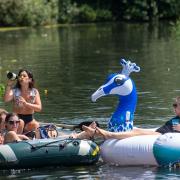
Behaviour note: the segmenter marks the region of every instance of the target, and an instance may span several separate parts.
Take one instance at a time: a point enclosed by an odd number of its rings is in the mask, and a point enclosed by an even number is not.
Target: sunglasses
[[[179,105],[177,103],[173,103],[173,107],[175,108]]]
[[[19,121],[8,121],[8,122],[10,125],[19,124],[21,122]]]

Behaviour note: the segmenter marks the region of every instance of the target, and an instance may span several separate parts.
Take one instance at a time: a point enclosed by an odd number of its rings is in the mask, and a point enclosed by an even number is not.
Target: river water
[[[116,107],[117,103],[117,98],[113,96],[100,98],[96,103],[92,103],[90,99],[91,94],[101,85],[103,84],[107,75],[112,72],[117,72],[121,70],[119,61],[122,57],[136,62],[141,68],[140,73],[132,73],[131,77],[135,82],[138,93],[138,102],[135,117],[135,125],[139,127],[156,127],[161,125],[173,115],[172,103],[174,98],[180,94],[180,87],[179,83],[180,71],[180,41],[172,36],[171,26],[165,23],[153,24],[148,24],[109,23],[105,24],[96,24],[76,25],[40,28],[36,29],[24,29],[8,31],[0,31],[0,83],[6,84],[6,71],[12,71],[17,73],[20,68],[25,68],[31,70],[35,77],[37,87],[40,91],[43,107],[43,111],[35,115],[38,120],[42,122],[77,124],[83,121],[89,121],[96,120],[105,128],[108,120]],[[120,167],[110,166],[100,161],[96,165],[88,166],[50,168],[20,171],[4,171],[0,172],[0,179],[68,179],[167,179],[171,178],[176,179],[180,179],[180,170],[165,169],[161,169],[153,167]],[[1,98],[0,105],[11,111],[11,105],[3,103]]]

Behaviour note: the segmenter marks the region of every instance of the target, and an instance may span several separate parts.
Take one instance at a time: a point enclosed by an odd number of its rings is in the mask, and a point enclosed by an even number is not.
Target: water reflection
[[[141,180],[148,179],[146,180],[159,179],[173,179],[175,180],[180,178],[180,173],[179,169],[175,169],[152,167],[126,167],[112,166],[105,164],[100,164],[100,163],[95,166],[84,166],[74,167],[68,168],[70,167],[58,167],[54,168],[50,167],[41,169],[23,170],[22,170],[0,171],[0,178],[3,179],[23,179],[42,180],[67,179],[97,179],[95,180],[102,179],[122,179],[137,180]]]

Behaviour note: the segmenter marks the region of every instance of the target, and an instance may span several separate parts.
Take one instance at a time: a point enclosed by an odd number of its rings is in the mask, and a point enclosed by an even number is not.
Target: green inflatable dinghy
[[[99,146],[92,141],[88,140],[71,139],[69,138],[67,139],[57,138],[55,139],[38,139],[11,143],[4,145],[0,145],[0,169],[21,169],[41,167],[50,166],[57,166],[64,165],[62,166],[83,165],[81,164],[87,165],[92,164],[97,162],[99,158]]]

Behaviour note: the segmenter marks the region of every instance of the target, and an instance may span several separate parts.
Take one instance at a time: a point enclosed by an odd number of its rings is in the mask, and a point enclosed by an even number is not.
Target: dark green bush
[[[158,0],[157,2],[158,10],[158,14],[160,19],[168,19],[172,18],[177,19],[180,15],[180,1],[178,0]]]
[[[0,3],[0,24],[6,26],[13,26],[17,25],[22,26],[27,25],[34,26],[41,25],[52,24],[57,22],[58,14],[58,8],[57,4],[58,0],[52,0],[46,1],[48,0],[1,0]]]
[[[2,97],[4,95],[5,91],[5,85],[4,84],[0,84],[0,97]]]
[[[113,20],[113,17],[111,11],[103,9],[99,9],[97,10],[96,11],[96,21],[102,21],[100,22],[104,21],[108,21]]]
[[[96,14],[95,10],[86,4],[84,5],[82,5],[79,10],[79,21],[82,22],[94,22],[96,19]]]
[[[89,1],[85,0],[0,0],[0,26],[33,26],[53,24],[59,23],[94,22],[98,22],[116,20],[125,20],[146,21],[150,21],[154,19],[176,19],[180,18],[180,0],[93,0]]]
[[[71,23],[75,21],[76,21],[77,16],[79,15],[79,9],[77,7],[76,3],[71,3],[71,0],[59,0],[58,7],[59,5],[59,23]]]
[[[15,1],[11,0],[1,0],[0,3],[0,23],[1,25],[5,25],[9,26],[7,25],[13,26],[21,24],[22,20],[22,18],[24,15],[24,11],[21,9],[24,9],[22,1],[18,0]]]
[[[124,8],[121,19],[132,20],[136,20],[147,21],[153,19],[157,14],[156,4],[155,1],[149,0],[145,1],[139,0],[136,0],[132,1],[127,1],[125,2],[127,3],[123,4]]]
[[[173,22],[172,35],[175,39],[180,39],[180,19],[178,20],[174,23]]]

